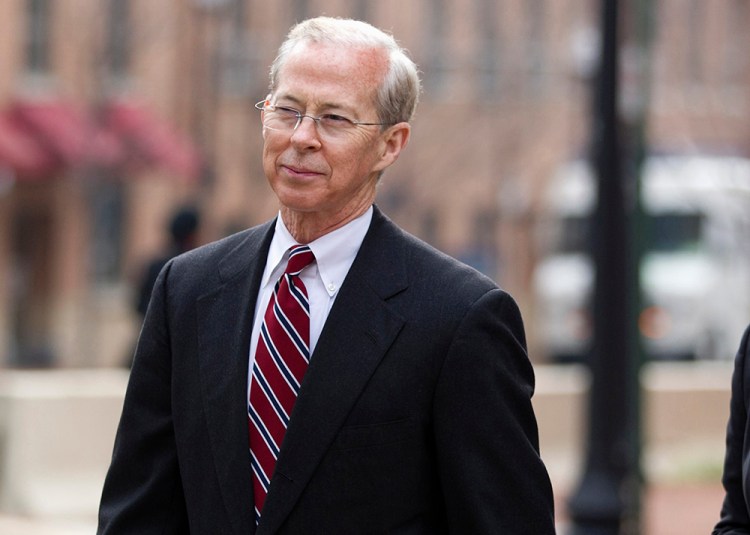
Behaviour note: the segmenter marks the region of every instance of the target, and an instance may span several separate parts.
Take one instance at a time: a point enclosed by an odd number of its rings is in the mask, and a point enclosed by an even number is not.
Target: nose
[[[301,115],[292,133],[291,140],[294,145],[300,149],[312,149],[320,147],[320,140],[315,119],[306,115]],[[305,119],[309,119],[309,122],[305,122]]]
[[[318,120],[314,117],[310,115],[299,114],[297,121],[293,130],[297,130],[300,126],[304,120],[306,118],[310,119],[314,127],[317,128],[318,124],[317,125]]]

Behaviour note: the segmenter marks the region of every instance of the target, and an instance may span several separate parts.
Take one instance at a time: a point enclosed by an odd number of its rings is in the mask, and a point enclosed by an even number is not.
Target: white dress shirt
[[[343,226],[307,244],[314,254],[316,261],[301,272],[300,277],[307,290],[310,308],[310,353],[311,357],[331,308],[363,241],[371,222],[373,211],[372,205],[364,214]],[[248,395],[252,376],[252,370],[262,321],[276,282],[286,269],[289,248],[298,244],[291,235],[279,214],[276,221],[275,230],[270,246],[255,308],[249,356],[248,379]]]

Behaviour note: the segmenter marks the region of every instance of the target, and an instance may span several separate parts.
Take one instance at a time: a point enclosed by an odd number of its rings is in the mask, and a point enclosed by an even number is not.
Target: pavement
[[[4,372],[0,378],[0,535],[90,535],[96,532],[95,511],[109,459],[128,374],[111,370],[60,370],[44,373]],[[649,368],[644,375],[644,410],[642,465],[651,485],[644,492],[642,511],[642,535],[708,535],[718,518],[724,491],[719,484],[728,411],[731,363],[706,363],[688,366],[666,365]],[[535,403],[543,454],[555,491],[558,534],[568,535],[570,526],[566,502],[582,469],[586,382],[584,374],[572,367],[538,367]]]
[[[96,531],[96,521],[92,518],[81,518],[77,519],[61,518],[29,518],[4,514],[0,514],[0,533],[4,535],[93,535]]]
[[[724,491],[720,484],[694,484],[658,486],[648,492],[646,501],[647,505],[644,518],[645,535],[708,535],[719,518],[720,507],[724,496]]]
[[[642,535],[709,535],[719,517],[719,513],[724,494],[723,489],[719,483],[707,482],[692,482],[683,484],[671,483],[664,483],[645,489],[642,504]],[[567,513],[567,496],[556,496],[556,513],[559,535],[565,535],[569,529],[569,519]]]
[[[642,535],[708,535],[718,519],[719,511],[723,497],[723,491],[719,483],[707,482],[660,484],[645,490],[643,504]],[[7,535],[91,535],[95,533],[96,523],[94,518],[27,518],[0,514],[0,534]],[[557,496],[558,534],[565,535],[569,528],[566,507],[566,496]]]

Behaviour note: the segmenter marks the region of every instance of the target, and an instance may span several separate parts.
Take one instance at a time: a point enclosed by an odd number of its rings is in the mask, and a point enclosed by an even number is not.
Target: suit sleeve
[[[736,357],[732,380],[729,423],[727,427],[726,442],[726,450],[722,481],[725,491],[725,496],[721,511],[721,517],[713,532],[714,535],[731,535],[750,534],[750,517],[747,507],[743,487],[743,465],[748,454],[745,439],[747,431],[748,416],[746,400],[747,396],[746,392],[747,362],[750,351],[750,326],[743,337]]]
[[[139,339],[115,442],[111,464],[105,480],[100,506],[98,533],[102,535],[128,533],[149,534],[188,533],[186,511],[178,465],[171,410],[171,361],[169,335],[166,317],[167,301],[166,282],[171,263],[159,275]]]
[[[476,301],[463,319],[450,348],[440,376],[434,407],[435,432],[440,476],[444,494],[450,533],[496,534],[555,534],[552,485],[539,454],[537,425],[531,402],[534,386],[533,370],[526,354],[524,332],[520,313],[512,298],[499,289],[493,289]]]

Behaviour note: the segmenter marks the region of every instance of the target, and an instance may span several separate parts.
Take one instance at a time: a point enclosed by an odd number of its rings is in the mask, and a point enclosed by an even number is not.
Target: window
[[[110,67],[110,71],[113,75],[120,76],[127,74],[130,60],[130,14],[131,2],[128,0],[109,0],[107,6],[108,11],[107,54],[106,59]]]
[[[656,252],[667,252],[693,250],[699,247],[702,239],[703,217],[700,213],[665,213],[652,216],[650,220],[650,231],[649,249]]]
[[[260,55],[258,51],[258,45],[253,41],[254,37],[248,33],[247,28],[248,11],[244,0],[232,0],[229,12],[229,26],[223,30],[223,37],[221,42],[220,75],[220,90],[229,96],[240,97],[254,97],[259,94],[258,81],[255,73],[259,72]]]
[[[424,80],[426,88],[433,93],[433,97],[440,94],[445,89],[446,75],[449,67],[450,59],[446,59],[446,48],[445,37],[447,31],[445,17],[445,0],[433,0],[428,11],[425,27],[426,44],[425,48],[427,56]]]
[[[546,25],[545,14],[547,11],[544,0],[529,0],[524,5],[526,11],[525,15],[526,21],[526,49],[527,53],[526,58],[526,74],[528,81],[529,87],[536,95],[545,89],[546,49],[546,36],[547,30]]]
[[[500,61],[498,47],[498,22],[500,18],[497,12],[497,3],[493,0],[479,0],[478,11],[479,20],[477,25],[479,37],[478,42],[479,49],[477,54],[479,63],[479,86],[480,96],[488,97],[496,94],[498,87],[498,76],[500,68]]]
[[[26,64],[29,71],[41,73],[48,72],[50,65],[50,32],[51,26],[50,22],[51,4],[50,0],[27,0],[27,31]]]
[[[121,266],[124,235],[124,198],[122,181],[113,176],[111,181],[102,176],[94,188],[91,198],[92,231],[91,255],[90,259],[93,278],[98,282],[112,282],[117,281],[121,273]]]
[[[706,5],[702,0],[692,0],[688,7],[688,42],[686,59],[688,63],[689,82],[695,87],[701,85],[704,80],[705,70],[703,62],[706,48],[706,32],[704,27],[706,23],[706,19],[707,15],[705,11]]]
[[[370,13],[370,0],[357,0],[354,4],[354,10],[353,17],[360,20],[367,21],[369,17]]]
[[[294,0],[292,10],[294,16],[294,20],[299,21],[304,20],[310,16],[308,12],[309,12],[308,0]]]

